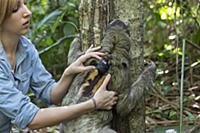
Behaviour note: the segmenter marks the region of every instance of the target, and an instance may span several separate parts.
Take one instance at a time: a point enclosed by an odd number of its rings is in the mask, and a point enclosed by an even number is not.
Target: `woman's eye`
[[[14,8],[12,12],[14,13],[18,11],[18,8]]]
[[[20,3],[19,0],[16,6],[13,10],[13,13],[17,12],[20,7]]]

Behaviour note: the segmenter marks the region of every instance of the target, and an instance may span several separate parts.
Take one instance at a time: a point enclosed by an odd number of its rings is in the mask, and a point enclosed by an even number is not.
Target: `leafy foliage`
[[[145,25],[144,23],[145,31],[145,58],[149,58],[157,63],[158,71],[158,75],[154,91],[149,93],[151,94],[147,100],[148,102],[146,113],[148,117],[154,120],[153,124],[160,121],[166,121],[174,120],[178,121],[179,117],[179,88],[181,71],[180,71],[182,51],[182,42],[184,38],[186,41],[185,65],[184,96],[184,119],[193,122],[198,118],[200,110],[200,104],[199,106],[200,96],[199,90],[200,88],[200,70],[199,72],[200,57],[200,2],[196,0],[150,0],[144,0],[145,12]],[[41,59],[50,72],[58,79],[67,65],[67,55],[70,44],[73,38],[78,32],[78,8],[79,0],[30,0],[28,4],[33,13],[32,20],[31,30],[28,36],[36,45],[39,51],[55,45],[55,47],[41,54]]]
[[[39,51],[40,51],[48,47],[50,47],[56,43],[55,48],[48,50],[40,55],[43,62],[52,73],[55,77],[57,80],[61,75],[67,65],[67,56],[69,47],[71,42],[74,37],[78,32],[78,1],[76,0],[68,0],[70,1],[64,0],[30,0],[29,2],[29,6],[32,12],[33,12],[31,30],[29,34],[30,39],[33,41]]]
[[[149,117],[155,119],[154,124],[159,122],[157,121],[162,121],[177,120],[177,125],[179,120],[179,95],[181,68],[181,63],[182,49],[183,39],[187,40],[186,41],[185,66],[184,95],[184,120],[194,121],[198,118],[200,106],[197,102],[197,98],[200,94],[198,90],[200,89],[200,79],[199,77],[200,73],[199,69],[200,47],[200,27],[199,23],[200,17],[198,14],[200,13],[200,2],[196,0],[192,0],[188,1],[184,0],[177,0],[173,1],[167,0],[145,0],[145,5],[146,9],[145,14],[145,54],[146,58],[149,58],[157,62],[156,63],[158,68],[158,75],[156,83],[155,91],[151,95],[155,96],[152,101],[152,97],[146,101],[151,101],[149,105],[147,105],[151,107],[147,109],[147,113]],[[160,110],[160,112],[154,113],[154,110]]]

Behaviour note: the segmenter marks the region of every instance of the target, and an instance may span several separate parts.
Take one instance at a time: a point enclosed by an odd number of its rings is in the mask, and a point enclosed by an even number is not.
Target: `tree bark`
[[[135,82],[141,73],[144,68],[143,49],[143,0],[81,0],[79,11],[80,11],[80,34],[82,50],[86,50],[92,43],[96,46],[100,45],[102,39],[106,28],[109,22],[113,19],[119,19],[129,26],[130,30],[130,34],[132,43],[131,48],[131,57],[130,55],[132,61],[131,66],[131,77],[130,81],[131,83]],[[137,102],[136,100],[136,105],[129,115],[126,117],[118,118],[114,118],[115,123],[113,126],[119,132],[141,133],[145,132],[145,112],[144,93]],[[143,91],[144,90],[138,90]]]

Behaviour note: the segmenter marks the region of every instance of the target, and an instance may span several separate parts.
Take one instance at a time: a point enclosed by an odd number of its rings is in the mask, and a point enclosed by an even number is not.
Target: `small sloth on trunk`
[[[106,53],[106,54],[101,61],[94,59],[89,60],[85,63],[98,66],[96,70],[83,72],[77,75],[74,79],[71,85],[67,94],[63,100],[62,105],[70,105],[79,103],[87,100],[93,97],[94,94],[103,80],[105,75],[109,72],[112,76],[107,88],[109,90],[113,90],[117,92],[119,97],[117,105],[111,111],[105,110],[96,110],[92,112],[86,114],[72,120],[66,121],[63,122],[63,128],[65,133],[114,133],[119,132],[112,127],[115,127],[113,120],[113,114],[116,117],[126,117],[136,105],[138,101],[143,94],[145,89],[149,89],[152,87],[155,76],[155,72],[156,68],[153,62],[148,63],[145,69],[134,83],[130,83],[131,73],[130,75],[131,63],[130,53],[131,43],[130,34],[128,28],[122,21],[118,20],[113,20],[108,26],[101,44],[101,48],[100,52]],[[68,59],[69,63],[71,63],[77,59],[83,52],[81,50],[79,39],[75,39],[70,49]],[[88,87],[82,87],[82,85],[87,82],[91,85]]]

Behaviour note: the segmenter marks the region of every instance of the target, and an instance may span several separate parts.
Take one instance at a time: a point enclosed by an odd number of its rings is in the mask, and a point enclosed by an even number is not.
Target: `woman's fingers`
[[[98,90],[99,91],[105,91],[106,89],[106,87],[110,80],[111,76],[112,75],[108,74],[107,75],[104,80],[102,84]],[[112,93],[114,92],[111,91],[107,93],[110,93],[108,95],[112,96]]]
[[[97,51],[101,49],[101,46],[95,47],[93,49],[93,45],[89,46],[91,47],[86,51],[86,54],[90,52],[92,52]]]
[[[102,59],[102,55],[103,56],[106,54],[99,52],[89,52],[91,53],[87,53],[81,56],[79,59],[82,63],[86,61],[88,59],[93,57],[94,58],[101,60]]]
[[[109,101],[110,101],[113,106],[113,103],[117,101],[118,99],[118,97],[117,97],[115,92],[113,91],[108,91],[110,92],[110,96],[108,100]]]
[[[90,51],[91,52],[97,51],[101,49],[101,46],[99,46],[97,47],[91,48]]]
[[[115,105],[117,103],[118,97],[114,97],[112,100],[112,105]]]
[[[106,100],[108,101],[106,107],[107,110],[113,109],[111,108],[116,104],[117,104],[118,97],[116,96],[116,92],[112,91],[109,91],[110,95],[109,94],[110,97]]]
[[[88,71],[93,70],[97,67],[93,66],[86,66],[85,68],[84,66],[84,71],[87,71],[90,70]]]
[[[106,88],[110,80],[111,76],[109,73],[104,80],[102,84],[97,91],[94,96],[94,98],[97,102],[97,109],[111,109],[114,104],[116,104],[117,100],[116,92],[112,91],[107,91]]]
[[[90,52],[92,53],[85,54],[79,57],[75,62],[70,65],[70,69],[67,70],[70,70],[70,73],[74,73],[73,74],[82,72],[86,70],[90,70],[95,69],[95,66],[85,66],[83,63],[88,59],[94,57],[92,58],[102,59],[101,55],[102,56],[106,54],[99,52]]]

